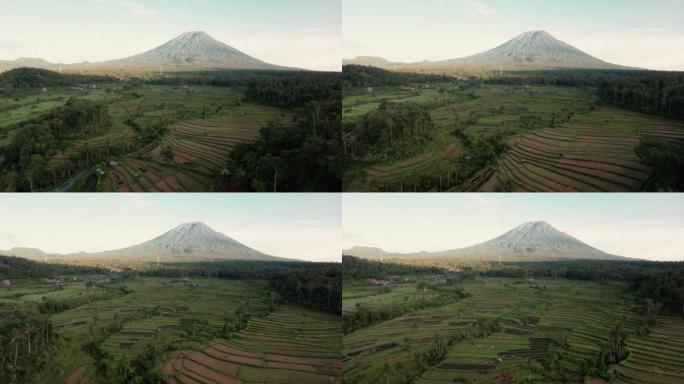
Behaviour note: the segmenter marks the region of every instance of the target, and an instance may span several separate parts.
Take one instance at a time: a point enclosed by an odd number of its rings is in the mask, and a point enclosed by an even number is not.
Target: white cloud
[[[448,0],[437,0],[437,4],[441,6],[451,4],[455,4],[466,7],[478,14],[486,17],[494,15],[496,13],[496,9],[495,9],[482,0],[456,0],[452,1]]]
[[[149,8],[145,5],[135,1],[119,0],[92,0],[98,4],[111,4],[119,7],[127,11],[132,14],[147,17],[152,15],[156,13],[156,10]]]
[[[469,200],[482,206],[486,207],[490,207],[496,205],[497,203],[495,200],[482,194],[478,193],[479,194],[464,194],[465,198]]]
[[[137,193],[124,193],[120,195],[128,202],[132,203],[141,208],[146,208],[154,205],[154,201],[147,199],[143,194]]]
[[[478,0],[459,0],[462,5],[470,7],[474,11],[483,16],[491,16],[496,13],[495,9],[489,6],[482,1]]]

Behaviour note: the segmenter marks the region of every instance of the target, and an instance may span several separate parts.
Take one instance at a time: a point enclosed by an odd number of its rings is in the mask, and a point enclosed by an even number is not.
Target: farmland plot
[[[641,161],[635,152],[640,136],[648,136],[664,142],[684,140],[684,124],[680,122],[607,107],[603,107],[586,115],[575,116],[568,123],[556,128],[548,128],[519,135],[511,139],[509,153],[501,160],[495,173],[483,184],[474,186],[472,190],[493,191],[500,183],[511,181],[516,191],[557,191],[561,192],[588,191],[597,192],[640,191],[650,175],[652,170]]]
[[[389,378],[394,383],[514,383],[519,379],[543,380],[544,367],[552,353],[559,358],[563,373],[569,377],[574,377],[599,354],[611,330],[619,324],[627,330],[634,330],[638,325],[638,315],[631,311],[630,299],[625,299],[619,284],[603,284],[545,279],[530,282],[511,279],[495,278],[464,281],[463,288],[472,295],[464,300],[440,307],[417,311],[356,331],[344,337],[343,367],[345,378],[350,383],[375,383]],[[452,340],[444,358],[436,365],[429,368],[419,377],[414,376],[418,366],[414,356],[429,352],[439,340]],[[498,327],[489,327],[495,321]]]
[[[341,383],[341,325],[338,317],[294,307],[282,306],[264,318],[250,318],[247,328],[239,332],[227,340],[219,338],[202,351],[179,351],[164,367],[164,372],[169,378],[169,383],[257,383],[316,384]]]

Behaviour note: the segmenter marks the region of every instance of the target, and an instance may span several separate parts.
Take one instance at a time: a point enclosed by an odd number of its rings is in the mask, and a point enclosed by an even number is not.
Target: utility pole
[[[500,77],[503,77],[503,66],[504,65],[500,64]]]
[[[277,192],[277,177],[278,171],[277,173],[277,169],[276,167],[274,174],[274,192]]]

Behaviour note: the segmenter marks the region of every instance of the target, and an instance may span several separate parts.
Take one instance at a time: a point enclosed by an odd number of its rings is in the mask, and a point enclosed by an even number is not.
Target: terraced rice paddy
[[[589,91],[570,87],[538,86],[504,86],[484,85],[456,91],[456,95],[474,94],[476,98],[461,97],[451,100],[431,91],[420,90],[419,96],[396,88],[384,89],[375,96],[351,92],[345,96],[345,121],[353,122],[380,105],[378,100],[418,102],[432,109],[433,138],[418,155],[376,164],[364,164],[348,171],[345,177],[345,189],[349,191],[410,191],[412,186],[429,184],[428,190],[475,191],[489,192],[498,190],[571,192],[575,191],[600,192],[641,191],[653,172],[634,152],[641,136],[664,142],[684,142],[684,122],[608,107],[593,108],[591,104],[596,98]],[[452,176],[467,163],[463,144],[451,134],[456,127],[461,127],[472,140],[498,132],[510,133],[508,153],[493,166],[486,166],[465,181],[459,180],[457,185],[451,184]]]
[[[619,377],[613,382],[621,384],[671,384],[684,382],[684,339],[680,336],[684,334],[684,322],[681,317],[661,316],[657,321],[656,325],[651,331],[649,335],[632,337],[627,340],[627,345],[631,354],[615,368]]]
[[[360,305],[372,309],[415,301],[419,299],[427,299],[437,294],[433,291],[429,290],[424,291],[417,288],[416,284],[411,283],[399,284],[393,284],[390,286],[378,285],[358,284],[349,283],[344,285],[343,292],[343,312],[349,312],[353,311]]]
[[[193,192],[206,191],[216,175],[223,169],[234,146],[242,142],[254,140],[258,137],[260,129],[269,122],[277,122],[283,126],[288,126],[296,123],[294,114],[280,109],[252,104],[247,104],[236,107],[232,107],[210,118],[195,119],[181,122],[170,125],[163,139],[159,142],[142,149],[126,157],[115,165],[107,167],[107,173],[100,183],[100,189],[107,192]],[[165,149],[171,151],[171,158],[165,158],[163,154]]]
[[[386,382],[388,374],[392,383],[484,383],[508,383],[523,382],[529,378],[533,382],[551,382],[550,374],[563,374],[569,382],[582,382],[582,378],[577,376],[585,366],[596,359],[611,330],[619,323],[629,333],[633,333],[638,325],[639,317],[633,310],[631,298],[625,297],[620,284],[544,279],[529,281],[500,278],[478,279],[464,281],[463,288],[473,296],[446,306],[413,312],[354,332],[344,337],[343,368],[346,383],[369,383]],[[429,351],[437,338],[450,339],[454,342],[447,349],[446,357],[435,366],[429,368],[419,377],[414,377],[417,368],[413,355]],[[498,331],[485,333],[482,325],[495,319],[501,327]],[[544,367],[552,354],[556,359],[555,367],[547,372]],[[633,359],[640,361],[638,352],[618,366],[619,371]],[[673,356],[677,356],[681,343],[670,343]],[[628,347],[633,341],[636,346],[640,339],[633,335],[627,338]],[[679,318],[679,327],[684,326]]]
[[[547,128],[517,136],[512,139],[509,153],[501,160],[497,170],[490,178],[472,186],[470,190],[493,191],[502,182],[508,180],[512,183],[515,191],[560,191],[564,192],[583,191],[640,191],[650,175],[652,170],[642,163],[634,150],[638,143],[641,135],[655,138],[666,143],[684,139],[684,123],[680,122],[607,107],[603,107],[589,114],[575,116],[567,123],[557,128]]]
[[[117,319],[123,324],[122,328],[107,338],[103,345],[104,349],[114,355],[130,354],[149,343],[167,341],[174,338],[182,338],[190,328],[204,337],[213,337],[221,333],[225,318],[234,316],[234,310],[244,303],[247,307],[249,313],[256,315],[265,313],[267,308],[264,298],[266,294],[263,287],[256,283],[210,279],[200,279],[191,281],[198,286],[191,286],[182,280],[148,279],[127,284],[133,292],[108,300],[97,301],[54,315],[53,320],[55,330],[63,336],[77,340],[87,336],[90,329],[108,327]]]
[[[63,147],[47,158],[49,174],[54,181],[68,186],[67,190],[80,190],[112,192],[186,192],[208,191],[236,144],[257,138],[262,127],[271,121],[286,126],[297,124],[294,112],[271,107],[241,102],[245,94],[241,88],[197,86],[155,86],[126,87],[119,85],[108,85],[81,91],[57,88],[44,94],[28,96],[17,101],[9,100],[0,111],[0,146],[12,136],[11,126],[36,114],[46,112],[63,104],[71,97],[106,102],[111,118],[111,127],[90,137],[66,140]],[[164,126],[167,130],[162,139],[142,148],[138,140],[141,127]],[[170,148],[172,155],[169,160],[161,154],[163,148]],[[93,172],[98,168],[105,173],[99,177]],[[116,160],[117,166],[107,166],[109,160]]]
[[[518,130],[529,125],[534,127],[571,114],[586,113],[589,109],[589,94],[579,89],[543,86],[525,87],[503,86],[487,86],[454,88],[454,85],[436,85],[430,89],[405,90],[399,87],[392,87],[377,91],[373,94],[365,94],[353,91],[346,95],[343,102],[343,118],[345,122],[353,123],[358,121],[363,115],[378,107],[382,101],[419,103],[430,108],[433,127],[433,138],[418,155],[402,159],[395,159],[382,163],[365,165],[358,169],[348,169],[345,182],[347,191],[373,191],[396,190],[412,191],[411,187],[426,179],[438,190],[447,190],[460,166],[459,162],[465,153],[462,143],[452,133],[457,126],[465,128],[466,133],[474,139],[481,135],[488,135],[498,131]],[[436,89],[443,87],[451,91],[441,95]]]
[[[341,346],[341,325],[339,317],[310,311],[295,307],[282,306],[264,318],[250,318],[247,328],[239,332],[228,340],[217,339],[202,351],[178,351],[164,367],[164,372],[168,377],[168,382],[174,384],[256,383],[315,384],[342,383],[340,350]]]

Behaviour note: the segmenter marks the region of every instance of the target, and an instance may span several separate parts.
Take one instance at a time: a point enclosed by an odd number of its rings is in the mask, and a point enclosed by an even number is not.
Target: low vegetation
[[[173,263],[129,265],[120,272],[102,268],[38,263],[11,257],[0,257],[0,381],[4,383],[82,382],[101,383],[139,382],[144,383],[232,380],[278,382],[284,373],[300,383],[341,382],[340,339],[341,273],[340,264],[281,262]]]
[[[454,261],[425,268],[417,265],[392,265],[346,257],[343,262],[350,265],[356,278],[344,281],[343,304],[345,321],[373,311],[395,315],[372,317],[375,321],[349,329],[344,337],[344,378],[348,383],[449,383],[584,382],[653,383],[676,382],[684,378],[680,369],[682,344],[671,336],[680,333],[684,306],[682,263],[668,263],[612,261],[569,261],[465,264]],[[410,307],[411,302],[420,302],[421,292],[434,299],[440,290],[466,293],[451,296],[446,301],[432,305]],[[654,345],[661,345],[660,352],[654,354]],[[439,272],[428,273],[435,268],[441,268]]]
[[[345,160],[344,189],[350,191],[680,191],[680,183],[683,130],[680,113],[682,76],[677,73],[599,70],[511,72],[496,76],[468,77],[454,75],[448,80],[438,76],[388,72],[380,69],[357,66],[344,66],[343,141]],[[402,130],[410,130],[412,124],[400,107],[429,114],[427,135],[412,141],[407,148],[400,139]],[[399,134],[390,136],[395,127]]]
[[[340,189],[340,88],[339,75],[332,73],[241,71],[167,74],[160,78],[118,78],[59,74],[44,70],[18,69],[0,74],[0,186],[5,191],[151,191],[334,191]]]

